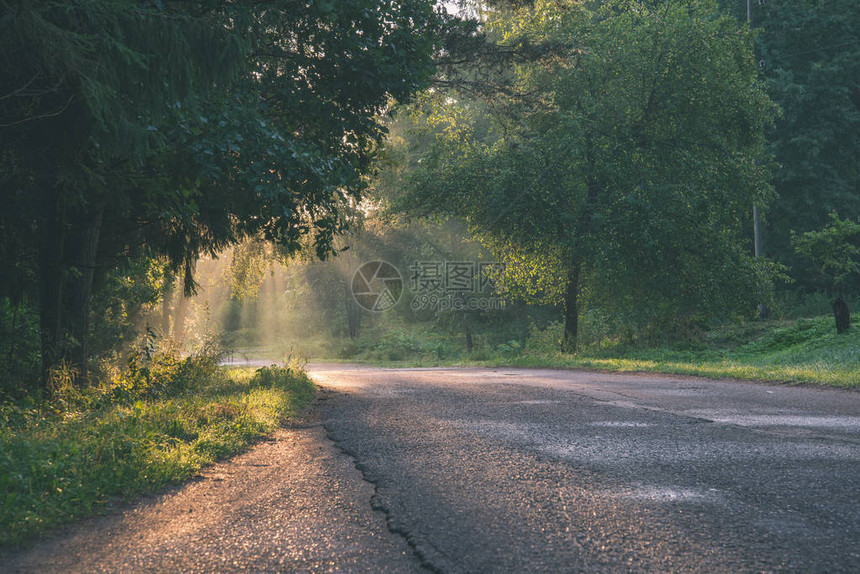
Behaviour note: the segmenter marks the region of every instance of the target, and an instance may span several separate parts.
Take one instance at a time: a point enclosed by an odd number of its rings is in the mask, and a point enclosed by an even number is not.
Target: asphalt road
[[[373,506],[386,514],[389,529],[405,538],[426,567],[443,572],[765,571],[860,572],[860,393],[699,379],[548,370],[486,369],[412,369],[390,370],[319,364],[312,373],[327,391],[321,412],[329,436],[355,460],[365,479],[376,485]]]
[[[547,370],[489,369],[384,369],[322,363],[309,369],[323,387],[317,407],[306,417],[245,454],[206,469],[198,480],[99,517],[73,524],[21,550],[0,552],[0,572],[212,572],[237,571],[342,572],[762,572],[860,572],[860,393],[687,378]]]

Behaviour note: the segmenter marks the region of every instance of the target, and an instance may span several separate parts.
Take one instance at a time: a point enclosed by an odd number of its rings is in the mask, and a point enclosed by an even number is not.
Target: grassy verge
[[[507,344],[491,351],[451,357],[442,357],[427,353],[412,353],[404,360],[391,360],[367,353],[357,355],[349,360],[386,366],[498,366],[580,368],[625,372],[649,372],[694,375],[716,378],[731,378],[789,383],[800,383],[860,389],[860,326],[855,326],[847,333],[839,336],[835,332],[832,316],[808,319],[730,326],[709,332],[697,340],[681,345],[645,348],[613,344],[588,346],[575,354],[563,354],[554,350],[561,333],[540,333],[529,339],[521,349]]]
[[[144,365],[146,376],[120,380],[108,387],[84,392],[65,389],[51,402],[39,405],[30,402],[0,406],[0,545],[20,541],[53,525],[99,511],[114,501],[125,500],[189,478],[201,467],[245,449],[261,437],[274,431],[284,420],[311,402],[315,387],[302,369],[297,366],[226,370],[218,368],[214,360],[187,360]]]
[[[584,352],[574,355],[551,353],[524,355],[510,359],[510,365],[593,368],[620,371],[653,372],[696,375],[714,378],[731,378],[773,381],[789,383],[806,383],[847,388],[860,388],[860,329],[856,328],[843,335],[837,335],[829,316],[743,329],[730,327],[712,332],[702,340],[685,348],[668,347],[648,349],[611,348]]]

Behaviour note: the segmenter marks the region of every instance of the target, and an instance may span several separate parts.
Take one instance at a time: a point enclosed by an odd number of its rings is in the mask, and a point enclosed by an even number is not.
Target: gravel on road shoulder
[[[383,514],[370,508],[373,486],[363,480],[352,459],[335,447],[311,413],[305,424],[279,430],[273,437],[244,454],[204,469],[199,479],[156,496],[146,498],[118,512],[73,524],[20,550],[0,553],[2,572],[220,572],[241,570],[307,572],[416,572],[422,569],[403,538],[388,531]]]

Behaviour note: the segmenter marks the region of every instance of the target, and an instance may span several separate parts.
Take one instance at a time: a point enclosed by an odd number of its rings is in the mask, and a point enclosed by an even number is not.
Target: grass
[[[625,372],[650,372],[704,376],[711,378],[729,378],[789,383],[803,383],[845,388],[860,388],[860,329],[856,328],[843,335],[836,335],[830,316],[789,322],[770,323],[749,328],[730,327],[714,331],[686,348],[668,346],[655,348],[633,348],[621,346],[584,350],[575,354],[529,351],[517,356],[478,362],[503,366],[581,368]]]
[[[386,366],[491,366],[581,368],[623,372],[648,372],[693,375],[715,378],[730,378],[788,383],[801,383],[846,388],[860,388],[860,326],[854,326],[848,333],[837,335],[830,315],[814,318],[789,321],[760,322],[722,327],[707,333],[696,340],[679,344],[645,348],[615,343],[588,346],[574,354],[564,354],[554,350],[562,332],[534,333],[522,348],[517,348],[515,340],[491,350],[482,349],[470,357],[466,355],[443,357],[429,353],[406,353],[408,358],[402,359],[395,353],[388,357],[365,353],[357,355],[350,360]]]
[[[142,365],[146,376],[121,379],[106,388],[77,391],[69,387],[56,393],[54,400],[37,405],[33,400],[0,406],[0,544],[19,542],[52,526],[100,511],[117,501],[122,501],[189,479],[202,467],[241,451],[273,431],[289,417],[311,402],[316,388],[299,366],[224,370],[213,361],[183,360]]]

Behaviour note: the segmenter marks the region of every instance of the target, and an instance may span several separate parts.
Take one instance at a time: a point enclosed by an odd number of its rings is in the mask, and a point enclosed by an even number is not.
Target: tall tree
[[[259,233],[296,249],[303,235],[313,234],[319,254],[327,254],[333,236],[341,226],[339,206],[359,196],[370,161],[383,132],[375,117],[391,98],[403,98],[426,83],[432,71],[431,55],[442,15],[429,1],[278,2],[169,0],[165,1],[97,0],[83,3],[70,0],[1,0],[0,5],[0,164],[4,169],[0,192],[8,208],[0,217],[4,235],[2,253],[17,257],[30,245],[38,278],[44,367],[65,359],[86,373],[89,306],[94,276],[115,264],[116,258],[144,252],[167,255],[174,269],[184,269],[187,289],[193,288],[192,263],[201,253],[217,250],[242,237]]]
[[[759,274],[742,241],[741,227],[752,203],[766,204],[770,195],[763,129],[774,108],[757,83],[751,35],[711,2],[672,1],[660,3],[617,0],[603,3],[537,1],[489,24],[501,43],[552,46],[543,59],[513,67],[517,99],[507,102],[507,115],[485,127],[486,106],[446,94],[438,97],[427,122],[438,138],[414,179],[409,203],[413,208],[464,216],[472,225],[514,254],[526,253],[534,275],[556,277],[564,284],[556,293],[565,310],[565,348],[575,348],[582,294],[587,293],[650,325],[742,313],[754,308]]]
[[[810,289],[825,288],[818,280],[822,277],[808,266],[808,260],[796,258],[789,234],[821,229],[828,221],[829,213],[835,210],[848,219],[860,216],[860,164],[856,161],[860,151],[860,41],[860,11],[853,0],[799,0],[790,2],[754,3],[754,24],[758,28],[757,53],[769,92],[783,110],[768,136],[778,167],[774,172],[774,185],[778,195],[767,215],[770,253],[791,265],[794,278],[801,286]]]
[[[147,158],[164,147],[155,127],[173,114],[180,102],[186,103],[186,113],[194,114],[195,93],[202,97],[237,74],[243,57],[241,44],[223,25],[223,19],[200,13],[200,7],[190,3],[155,4],[132,2],[32,2],[8,1],[2,3],[2,81],[0,107],[3,156],[10,169],[2,188],[4,203],[11,208],[2,215],[4,226],[15,230],[15,236],[34,246],[38,271],[43,359],[45,368],[62,359],[78,364],[85,375],[91,289],[101,240],[117,204],[122,205],[136,184],[126,176],[141,169]]]
[[[831,303],[834,315],[837,334],[844,334],[850,327],[850,312],[845,297],[850,285],[855,282],[860,274],[860,217],[855,221],[840,219],[836,213],[832,213],[830,223],[820,230],[806,232],[801,235],[792,234],[792,242],[799,255],[811,261],[832,298]]]

